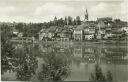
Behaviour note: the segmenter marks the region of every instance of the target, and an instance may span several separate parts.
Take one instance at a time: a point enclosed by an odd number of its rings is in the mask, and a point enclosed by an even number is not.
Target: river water
[[[16,52],[15,51],[16,56],[11,59],[8,59],[7,62],[9,63],[10,67],[2,67],[2,74],[1,79],[7,81],[26,81],[30,80],[34,81],[49,80],[56,80],[75,81],[84,81],[95,80],[91,77],[93,76],[98,77],[94,74],[98,72],[96,72],[96,66],[100,67],[101,78],[103,75],[106,79],[107,77],[108,71],[113,81],[117,82],[118,81],[128,81],[128,45],[126,44],[105,44],[79,43],[71,43],[65,42],[59,43],[55,42],[51,42],[43,43],[43,42],[39,44],[24,44],[26,45],[20,44],[15,44]]]

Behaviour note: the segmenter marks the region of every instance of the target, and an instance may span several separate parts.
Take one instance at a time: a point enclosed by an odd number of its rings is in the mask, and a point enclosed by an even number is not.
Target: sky
[[[25,22],[27,23],[32,22],[36,23],[41,22],[47,22],[54,19],[55,15],[58,18],[63,18],[66,16],[71,16],[75,18],[76,16],[80,16],[83,21],[84,17],[84,16],[86,9],[88,10],[89,18],[89,20],[96,20],[97,18],[106,17],[118,18],[125,21],[128,21],[128,1],[126,0],[0,0],[0,22]]]

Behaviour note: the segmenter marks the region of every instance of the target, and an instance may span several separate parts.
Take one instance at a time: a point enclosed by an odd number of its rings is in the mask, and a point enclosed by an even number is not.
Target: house
[[[99,39],[103,39],[103,37],[104,37],[106,33],[106,29],[108,26],[109,24],[109,26],[111,25],[102,20],[102,18],[98,20],[98,23],[96,27],[98,28],[96,28],[97,30],[97,34],[96,32],[97,37],[95,38]]]
[[[103,21],[99,21],[97,25],[99,30],[106,27],[105,22]]]
[[[13,34],[18,35],[19,32],[17,31],[13,31]]]
[[[61,40],[64,41],[69,41],[72,37],[72,32],[69,30],[65,30],[67,29],[63,30],[62,31],[60,35]]]
[[[74,39],[77,40],[81,41],[84,40],[92,40],[90,39],[94,38],[95,32],[96,31],[95,28],[95,22],[93,21],[85,21],[87,22],[83,22],[81,26],[80,24],[74,31]]]
[[[99,21],[98,25],[99,33],[101,34],[105,34],[105,30],[107,26],[105,23],[106,22],[100,21]]]
[[[52,27],[48,28],[48,33],[47,33],[49,38],[52,38],[54,35],[58,27],[56,26],[50,26]]]
[[[73,33],[74,39],[74,40],[81,41],[83,40],[83,28],[81,25],[77,26],[76,30],[75,28]]]
[[[55,34],[57,27],[56,26],[52,26],[47,29],[42,29],[39,33],[39,40],[52,40]]]
[[[13,32],[13,37],[17,37],[19,33],[19,31],[15,29],[14,28],[12,34]]]
[[[121,30],[126,32],[127,36],[128,34],[128,27],[122,27]]]
[[[47,33],[48,34],[48,37],[52,38],[52,40],[57,40],[57,41],[69,41],[70,39],[72,39],[73,30],[72,29],[74,28],[70,26],[67,26],[67,25],[63,27],[58,27],[53,31],[53,30],[52,31],[51,30],[50,31],[48,31],[49,33]],[[51,33],[51,34],[50,34]]]
[[[39,33],[39,40],[42,40],[46,35],[45,29],[41,29],[41,31]]]
[[[84,35],[84,39],[86,40],[90,40],[94,39],[94,34],[87,34],[89,35]]]
[[[84,33],[83,37],[84,35],[84,40],[90,40],[94,39],[95,31],[95,23],[92,21],[88,21],[83,24]]]
[[[95,31],[95,27],[92,27],[90,26],[86,28],[85,27],[84,32],[84,40],[90,40],[94,39]],[[85,30],[86,29],[86,32]],[[88,30],[87,31],[87,29],[88,29]]]
[[[120,39],[124,37],[125,33],[125,32],[120,29],[122,28],[117,28],[119,29],[112,30],[113,38],[114,39]]]
[[[19,34],[18,32],[18,37],[23,37],[23,33],[21,31]]]
[[[90,25],[89,30],[89,34],[95,34],[95,27],[91,27]]]
[[[105,36],[104,34],[103,39],[108,39],[113,37],[114,35],[112,33],[112,28],[111,27],[107,27],[106,29],[105,27]]]
[[[112,31],[112,28],[111,27],[107,27],[106,29],[105,27],[105,33],[108,33]]]

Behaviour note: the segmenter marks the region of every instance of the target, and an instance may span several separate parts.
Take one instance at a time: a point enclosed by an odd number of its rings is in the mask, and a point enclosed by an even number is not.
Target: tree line
[[[54,20],[48,22],[40,23],[23,23],[19,22],[21,23],[15,23],[14,21],[12,28],[13,29],[19,30],[18,31],[23,33],[23,37],[34,37],[38,39],[38,34],[41,29],[46,29],[50,27],[51,26],[56,26],[64,28],[65,25],[69,25],[73,26],[76,25],[74,26],[80,25],[82,24],[82,20],[81,20],[80,16],[78,16],[75,18],[74,18],[70,16],[64,18],[60,18],[54,17]],[[102,18],[95,20],[97,21],[92,21],[97,24],[100,20],[101,22],[101,20],[106,22],[107,23],[111,23],[112,25],[112,27],[117,28],[121,28],[123,26],[127,26],[127,22],[121,21],[120,19],[116,19],[112,20],[112,18],[106,17],[107,18]],[[4,23],[6,24],[2,24],[1,27],[5,27],[5,25],[9,27],[12,27],[7,24],[9,23]]]
[[[53,21],[50,21],[52,25],[60,26],[67,25],[80,25],[82,21],[81,20],[80,16],[78,16],[75,18],[74,19],[70,16],[66,17],[64,19],[62,18],[57,19],[57,17],[55,17]]]

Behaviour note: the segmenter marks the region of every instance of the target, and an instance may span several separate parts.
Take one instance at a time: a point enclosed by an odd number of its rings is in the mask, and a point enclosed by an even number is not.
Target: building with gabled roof
[[[42,40],[47,38],[48,40],[48,38],[51,39],[52,39],[53,35],[54,36],[57,29],[57,26],[51,26],[50,28],[46,29],[42,29],[39,33],[39,40]]]
[[[83,39],[83,26],[82,25],[78,25],[76,29],[75,28],[73,33],[74,37],[74,40],[78,41],[82,41]]]
[[[95,26],[96,26],[95,22],[91,21],[85,21],[87,22],[83,22],[80,26],[79,24],[75,30],[74,28],[74,40],[82,41],[86,39],[89,40],[93,38],[94,38],[95,30]]]

